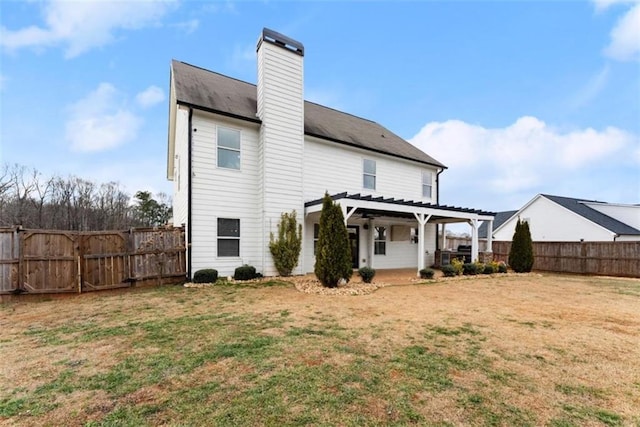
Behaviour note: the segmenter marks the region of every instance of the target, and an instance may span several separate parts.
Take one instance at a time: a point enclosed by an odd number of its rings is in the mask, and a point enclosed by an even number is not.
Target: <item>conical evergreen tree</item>
[[[510,267],[516,272],[530,272],[533,266],[534,261],[532,240],[528,223],[526,222],[521,222],[518,217],[514,234],[512,239],[512,243],[508,259]]]
[[[318,278],[325,287],[336,287],[341,278],[349,281],[353,273],[352,268],[351,252],[349,244],[347,228],[344,222],[344,217],[340,206],[334,202],[329,195],[325,193],[322,209],[319,222],[319,234],[316,249],[316,261],[314,271]]]

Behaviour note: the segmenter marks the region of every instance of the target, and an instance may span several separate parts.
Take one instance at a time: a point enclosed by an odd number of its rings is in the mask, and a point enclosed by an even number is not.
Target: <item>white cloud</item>
[[[47,0],[42,7],[42,12],[44,19],[44,26],[38,26],[34,25],[20,29],[12,30],[0,25],[0,45],[9,50],[16,50],[22,48],[44,48],[62,45],[65,49],[65,57],[72,58],[84,53],[92,48],[105,45],[115,40],[117,30],[135,30],[156,24],[161,17],[166,14],[175,1],[171,0],[106,1],[81,1]]]
[[[71,147],[73,151],[92,152],[108,150],[134,140],[137,136],[143,120],[125,107],[125,97],[116,90],[114,86],[108,83],[102,83],[84,98],[69,106],[70,118],[66,125],[66,139],[71,142]]]
[[[594,5],[595,3],[596,11],[600,12],[603,11],[616,4],[632,4],[639,3],[640,1],[640,0],[593,0]]]
[[[598,96],[606,86],[609,80],[610,68],[607,63],[604,67],[591,77],[587,83],[576,93],[570,103],[573,108],[579,108],[588,104]]]
[[[611,41],[609,45],[605,50],[605,55],[621,61],[632,60],[640,60],[640,3],[631,8],[617,23],[610,33]]]
[[[599,131],[591,128],[566,131],[560,131],[534,117],[524,116],[505,128],[492,129],[455,120],[427,123],[410,142],[451,168],[444,174],[442,194],[447,196],[443,203],[456,203],[489,209],[495,209],[502,199],[508,200],[518,193],[530,198],[538,192],[559,190],[560,195],[588,195],[589,187],[596,183],[598,187],[602,185],[593,171],[603,166],[630,161],[640,138],[636,135],[611,127]],[[585,191],[571,194],[562,194],[561,183],[576,179],[584,186]]]
[[[199,28],[200,22],[198,19],[191,19],[191,20],[179,22],[177,23],[171,24],[171,26],[178,29],[184,31],[188,36],[188,34],[192,34],[194,32]]]
[[[136,95],[136,102],[143,108],[148,108],[157,104],[164,101],[165,97],[164,93],[162,89],[156,86],[151,86],[142,92],[141,92]]]

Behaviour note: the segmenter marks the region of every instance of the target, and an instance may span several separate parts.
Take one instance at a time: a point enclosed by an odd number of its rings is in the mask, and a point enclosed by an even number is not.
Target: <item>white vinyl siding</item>
[[[299,218],[304,218],[303,181],[304,130],[303,84],[303,64],[302,57],[286,49],[268,42],[262,42],[258,50],[257,114],[262,123],[259,134],[258,172],[261,179],[257,185],[261,206],[259,212],[262,218],[266,239],[264,249],[266,253],[264,271],[265,275],[277,274],[268,248],[269,232],[277,232],[277,225],[283,212],[290,212],[295,209]],[[297,274],[303,272],[300,264],[293,273]]]
[[[363,170],[359,166],[364,158],[375,161],[376,169],[376,177],[375,190],[368,190],[366,194],[409,200],[430,202],[431,198],[422,197],[422,189],[420,185],[425,165],[419,163],[344,145],[308,136],[305,137],[303,178],[304,190],[304,200],[308,201],[321,198],[327,190],[330,194],[338,194],[346,191],[354,194],[363,193]],[[436,172],[435,166],[432,172]]]
[[[376,161],[368,159],[363,159],[363,189],[369,189],[376,190]]]
[[[563,207],[552,201],[542,196],[538,196],[535,200],[519,213],[521,220],[527,220],[530,227],[531,236],[533,241],[570,241],[577,242],[581,240],[588,241],[612,241],[614,236],[612,232]],[[494,233],[494,241],[511,241],[514,233],[518,215],[514,215]]]
[[[240,170],[241,156],[241,134],[239,130],[218,126],[217,129],[217,164],[219,168],[236,169]]]
[[[260,180],[257,173],[258,155],[258,126],[208,113],[194,110],[192,121],[193,130],[192,143],[192,272],[205,268],[216,268],[221,276],[232,275],[235,269],[243,264],[253,265],[260,271],[263,257],[262,246],[268,244],[268,231],[263,230],[260,215],[261,207],[258,196],[258,185]],[[240,129],[242,153],[240,167],[243,173],[238,173],[231,170],[217,167],[217,131],[219,127],[234,129]],[[239,243],[239,257],[218,257],[218,237],[217,218],[231,218],[240,220],[242,236]]]
[[[176,111],[175,128],[174,168],[173,187],[174,185],[173,204],[173,222],[174,226],[180,226],[187,223],[188,197],[188,162],[188,109],[179,106]]]

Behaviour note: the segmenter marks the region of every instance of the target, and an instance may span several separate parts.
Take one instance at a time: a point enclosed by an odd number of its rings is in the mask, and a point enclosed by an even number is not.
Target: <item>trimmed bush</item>
[[[529,225],[526,221],[521,222],[519,218],[518,219],[513,237],[508,259],[510,267],[516,272],[530,272],[532,269],[534,261],[532,240],[530,232]]]
[[[500,273],[507,273],[508,271],[507,265],[503,262],[500,262],[498,265],[498,270],[496,270]]]
[[[233,276],[234,280],[241,280],[239,281],[248,280],[252,280],[260,276],[256,272],[255,267],[246,264],[236,268]]]
[[[456,273],[456,275],[458,275],[462,274],[464,262],[457,258],[455,258],[451,260],[451,265],[454,269]]]
[[[374,277],[376,273],[375,269],[366,266],[359,269],[358,272],[362,279],[364,283],[371,283],[371,282]]]
[[[456,268],[452,265],[443,265],[441,269],[445,277],[453,277],[458,275]]]
[[[317,277],[324,286],[332,288],[337,286],[342,278],[348,282],[353,273],[351,254],[351,249],[347,229],[344,222],[344,218],[341,207],[332,200],[326,192],[323,201],[323,205],[319,221],[319,234],[316,249],[316,260],[314,272]]]
[[[463,275],[477,275],[478,271],[478,267],[477,264],[473,263],[464,263],[462,267],[463,273]]]
[[[202,269],[195,272],[193,276],[193,283],[215,283],[218,278],[218,271],[215,269]]]
[[[419,273],[421,278],[424,279],[433,279],[435,272],[433,269],[429,268],[423,268],[425,269],[421,269]]]
[[[492,263],[490,263],[485,265],[483,270],[482,273],[485,274],[489,275],[495,273],[496,271]]]
[[[295,210],[290,213],[282,213],[280,221],[278,225],[278,237],[276,240],[273,233],[270,234],[270,239],[269,248],[273,258],[275,267],[281,276],[290,276],[292,271],[297,266],[302,246],[302,225],[297,224],[296,212]]]

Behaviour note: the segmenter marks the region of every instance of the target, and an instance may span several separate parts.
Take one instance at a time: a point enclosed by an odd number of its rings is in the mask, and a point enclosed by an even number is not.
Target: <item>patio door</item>
[[[350,248],[351,250],[352,268],[357,269],[359,268],[359,226],[347,226]]]

